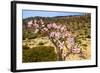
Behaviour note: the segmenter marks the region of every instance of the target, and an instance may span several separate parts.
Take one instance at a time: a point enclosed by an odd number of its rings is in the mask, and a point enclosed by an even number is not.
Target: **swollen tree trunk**
[[[55,45],[57,53],[57,59],[58,61],[62,61],[63,60],[62,55],[62,51],[60,49],[55,43],[52,39],[50,39],[53,44]]]
[[[57,52],[57,58],[58,56],[57,60],[60,61],[62,61],[63,60],[62,55],[62,53],[60,49],[58,48],[56,48]]]

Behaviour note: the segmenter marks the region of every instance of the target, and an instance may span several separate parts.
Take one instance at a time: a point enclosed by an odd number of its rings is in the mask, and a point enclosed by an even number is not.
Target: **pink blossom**
[[[64,35],[66,36],[64,37],[67,37],[69,33],[67,32],[69,31],[65,31]]]
[[[50,29],[51,29],[52,25],[53,24],[47,24],[47,28]]]
[[[58,32],[55,33],[55,38],[59,39],[60,37],[60,33]]]
[[[67,31],[66,30],[66,26],[62,26],[61,28],[61,32]]]
[[[80,48],[73,48],[71,49],[72,53],[80,53]]]
[[[44,31],[48,31],[48,29],[47,28],[43,28]]]
[[[61,26],[62,25],[57,25],[56,28],[58,30],[60,30]]]
[[[51,32],[50,35],[50,37],[54,37],[55,36],[55,32]]]
[[[33,25],[29,24],[28,23],[27,27],[31,27]]]
[[[56,29],[57,27],[56,23],[54,23],[53,22],[52,27]]]
[[[64,27],[61,27],[61,31],[65,30],[64,29]]]
[[[27,27],[31,27],[33,23],[32,24],[33,21],[32,20],[27,23],[28,24]]]
[[[75,45],[75,42],[74,37],[68,37],[67,39],[67,43],[73,46]]]
[[[39,25],[37,24],[33,24],[34,29],[35,28],[39,28]]]
[[[45,27],[44,23],[41,27]]]

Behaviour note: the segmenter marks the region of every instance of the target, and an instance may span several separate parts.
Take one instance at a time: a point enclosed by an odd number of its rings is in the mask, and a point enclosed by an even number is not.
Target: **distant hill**
[[[87,13],[89,14],[82,15],[78,16],[80,15],[70,16],[63,16],[49,17],[38,17],[40,16],[35,17],[31,17],[23,19],[23,27],[26,27],[22,29],[24,29],[24,31],[27,27],[27,23],[31,20],[37,19],[36,20],[42,19],[44,22],[46,24],[55,22],[57,24],[61,24],[66,25],[66,26],[68,30],[69,32],[70,30],[73,34],[77,34],[77,36],[83,35],[87,37],[90,37],[91,29],[91,14]]]
[[[23,26],[27,27],[27,23],[28,21],[36,19],[37,20],[42,19],[45,23],[46,24],[56,22],[54,23],[60,24],[64,24],[68,26],[68,28],[70,24],[71,26],[75,24],[75,26],[77,26],[83,24],[89,26],[90,26],[91,22],[90,24],[91,20],[91,16],[88,12],[88,14],[82,15],[78,16],[80,15],[70,16],[63,16],[49,17],[38,17],[40,16],[35,17],[31,17],[23,19]]]
[[[63,16],[49,17],[41,17],[37,16],[35,17],[31,17],[23,19],[23,24],[27,24],[28,21],[36,19],[37,20],[41,19],[46,23],[47,22],[48,23],[52,22],[63,23],[68,22],[66,23],[75,22],[82,22],[82,21],[86,22],[90,21],[91,16],[89,15],[91,14],[84,14],[86,15],[82,15],[78,16],[80,15],[70,16]],[[64,22],[59,22],[62,21]]]

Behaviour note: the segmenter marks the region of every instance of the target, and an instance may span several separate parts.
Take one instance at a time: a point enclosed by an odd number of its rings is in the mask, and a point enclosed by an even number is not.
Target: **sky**
[[[40,11],[28,10],[24,10],[22,11],[23,15],[23,18],[33,17],[37,16],[46,17],[51,17],[60,16],[64,16],[77,15],[84,15],[84,13],[72,12],[60,12],[48,11]]]

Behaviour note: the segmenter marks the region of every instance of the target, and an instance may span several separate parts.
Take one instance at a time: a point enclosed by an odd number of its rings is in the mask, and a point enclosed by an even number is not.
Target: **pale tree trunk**
[[[52,39],[50,39],[55,46],[56,47],[57,55],[57,59],[58,61],[62,61],[63,60],[62,55],[62,51],[60,49],[55,43]]]

